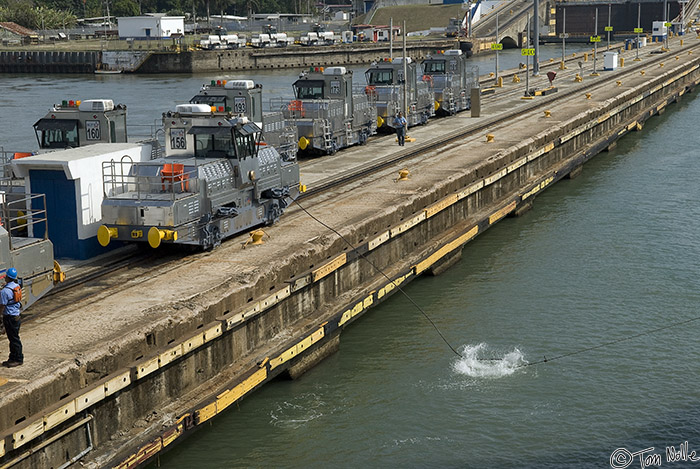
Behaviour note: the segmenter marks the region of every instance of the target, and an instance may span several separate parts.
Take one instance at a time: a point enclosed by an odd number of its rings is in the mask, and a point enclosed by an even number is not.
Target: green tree
[[[138,3],[134,0],[115,0],[112,4],[112,6],[110,10],[110,14],[118,17],[135,16],[139,15],[139,7]]]

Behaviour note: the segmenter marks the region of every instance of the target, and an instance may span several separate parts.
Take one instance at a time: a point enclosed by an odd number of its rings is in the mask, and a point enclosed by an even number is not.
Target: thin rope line
[[[435,323],[425,311],[398,285],[381,269],[378,267],[363,254],[339,232],[316,217],[305,208],[295,199],[292,200],[304,212],[317,222],[334,233],[352,249],[355,253],[369,264],[379,273],[395,286],[410,302],[429,322],[444,342],[454,354],[461,358],[466,358],[456,350],[450,343]],[[545,356],[540,360],[519,365],[515,368],[522,368],[550,362],[599,349],[662,331],[694,322],[700,320],[700,316],[695,317],[673,323],[653,329],[599,344],[565,353],[560,355],[549,358]],[[501,361],[501,358],[483,358],[478,361]]]
[[[545,357],[541,360],[520,365],[516,368],[520,368],[549,362],[598,349],[637,338],[655,333],[682,325],[691,323],[700,320],[700,316],[692,318],[663,326],[650,330],[642,332],[629,336],[624,337],[607,342],[566,353],[550,358]]]
[[[297,199],[294,199],[293,202],[313,219],[340,237],[355,253],[369,264],[378,272],[396,287],[430,323],[441,338],[454,354],[461,358],[464,358],[449,342],[432,319],[428,315],[404,290],[389,277],[386,274],[383,270],[379,268],[363,254],[356,249],[354,245],[347,240],[342,234],[313,215],[299,203]]]

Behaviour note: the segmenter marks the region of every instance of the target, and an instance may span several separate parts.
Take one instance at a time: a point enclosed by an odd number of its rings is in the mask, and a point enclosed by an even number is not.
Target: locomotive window
[[[383,70],[379,69],[373,69],[366,72],[368,84],[376,86],[379,85],[393,85],[393,71],[388,69]]]
[[[296,99],[323,99],[324,97],[323,90],[324,82],[319,80],[298,80],[294,85]]]
[[[229,133],[209,134],[195,134],[195,157],[199,157],[203,158],[210,157],[223,157],[231,155],[234,155],[234,152],[232,140],[229,129]]]
[[[251,134],[252,135],[243,135],[237,132],[235,133],[236,145],[236,154],[238,158],[245,158],[254,155],[255,151],[255,136]]]
[[[425,73],[445,73],[445,61],[426,61],[424,65],[424,69]]]
[[[196,95],[190,101],[191,104],[205,104],[211,106],[215,106],[219,107],[221,106],[226,107],[226,96]]]
[[[38,136],[40,133],[39,142],[41,148],[53,149],[79,147],[78,126],[78,120],[41,119],[34,126]]]

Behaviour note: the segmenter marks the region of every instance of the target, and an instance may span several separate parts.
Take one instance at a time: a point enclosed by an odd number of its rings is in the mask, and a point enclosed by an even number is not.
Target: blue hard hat
[[[14,267],[7,270],[6,275],[9,278],[14,280],[17,279],[17,275],[18,275],[16,268],[15,269]]]

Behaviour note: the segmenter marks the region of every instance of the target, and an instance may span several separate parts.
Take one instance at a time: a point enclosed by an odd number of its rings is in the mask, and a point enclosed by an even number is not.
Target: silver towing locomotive
[[[271,100],[271,109],[281,109],[288,122],[296,125],[299,150],[333,155],[337,150],[357,144],[364,144],[369,136],[376,133],[376,113],[374,103],[361,91],[353,92],[352,71],[339,67],[315,68],[311,71],[302,73],[297,81],[293,84],[295,99],[289,101]]]
[[[423,62],[423,81],[427,83],[434,94],[436,113],[440,115],[451,115],[463,110],[470,109],[470,94],[472,88],[478,87],[478,67],[469,65],[466,57],[461,50],[446,50],[427,57]]]
[[[380,129],[394,130],[394,118],[399,111],[405,111],[405,117],[409,126],[413,126],[426,123],[430,117],[435,115],[434,108],[433,95],[427,84],[419,78],[417,64],[407,57],[404,67],[404,58],[400,57],[392,60],[388,59],[373,63],[366,73],[367,84],[365,91],[368,96],[376,101],[377,113],[377,124]],[[404,69],[406,73],[406,79],[404,79]]]
[[[47,115],[34,124],[34,128],[40,148],[46,150],[73,148],[98,143],[118,143],[127,141],[126,116],[126,106],[121,104],[115,105],[113,101],[108,99],[81,100],[65,100],[59,105],[54,105]]]
[[[230,113],[213,113],[207,104],[178,105],[175,112],[164,113],[163,118],[166,140],[166,158],[136,164],[128,160],[105,163],[103,169],[104,200],[102,206],[103,224],[98,231],[98,240],[104,247],[112,240],[148,242],[154,248],[165,242],[213,248],[225,238],[255,226],[272,224],[279,219],[290,200],[299,194],[299,169],[296,159],[285,159],[272,146],[260,141],[260,127],[244,117],[235,117]]]
[[[263,112],[262,107],[262,84],[255,84],[253,80],[211,80],[210,84],[203,85],[199,93],[189,101],[194,104],[205,104],[211,106],[214,112],[232,112],[236,115],[245,116],[262,128],[266,143],[273,146],[287,158],[295,158],[297,153],[296,134],[296,129],[286,121],[281,111]]]

